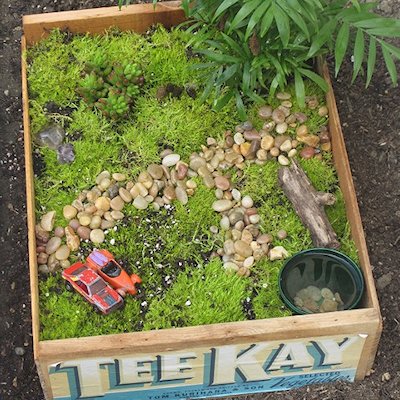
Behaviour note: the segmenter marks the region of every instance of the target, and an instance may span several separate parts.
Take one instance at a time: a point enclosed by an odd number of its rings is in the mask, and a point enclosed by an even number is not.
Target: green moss
[[[242,303],[247,294],[246,285],[246,280],[240,278],[235,275],[227,275],[224,271],[220,260],[215,259],[206,265],[200,265],[195,268],[191,268],[180,274],[174,286],[158,301],[152,303],[146,316],[146,321],[144,325],[144,330],[184,326],[191,326],[245,320]]]

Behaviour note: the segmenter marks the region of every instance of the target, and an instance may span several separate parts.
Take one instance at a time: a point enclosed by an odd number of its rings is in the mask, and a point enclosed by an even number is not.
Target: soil
[[[384,323],[384,329],[373,369],[364,381],[351,384],[341,383],[308,387],[288,392],[242,396],[243,399],[253,400],[270,399],[284,400],[301,399],[338,400],[351,398],[355,400],[400,399],[400,345],[399,296],[400,277],[397,272],[400,232],[400,90],[392,86],[381,56],[378,61],[376,73],[369,88],[365,89],[361,80],[350,86],[351,60],[346,61],[334,87],[356,189],[374,275],[377,280],[378,291]],[[114,0],[37,0],[28,2],[23,0],[2,0],[0,6],[2,21],[0,28],[0,69],[2,78],[0,82],[0,248],[4,258],[0,270],[0,400],[43,400],[43,396],[33,359],[32,349],[28,265],[24,170],[24,156],[21,105],[20,60],[21,15],[27,14],[114,5]],[[379,7],[383,13],[400,17],[400,3],[396,0],[382,0]]]

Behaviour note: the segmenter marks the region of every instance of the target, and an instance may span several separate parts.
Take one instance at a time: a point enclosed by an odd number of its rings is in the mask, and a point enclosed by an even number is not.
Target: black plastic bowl
[[[334,293],[339,293],[343,302],[342,309],[346,310],[356,307],[360,300],[364,290],[364,283],[363,276],[359,267],[347,256],[337,251],[324,248],[315,248],[299,252],[286,262],[280,272],[279,279],[279,286],[281,298],[287,306],[296,314],[310,314],[311,312],[302,309],[295,305],[294,298],[299,291],[311,285],[320,288],[329,288]]]

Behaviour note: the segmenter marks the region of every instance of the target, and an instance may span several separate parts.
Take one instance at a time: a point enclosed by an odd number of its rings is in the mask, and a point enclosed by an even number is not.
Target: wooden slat
[[[27,15],[23,17],[23,27],[26,40],[28,45],[35,43],[48,34],[50,30],[55,28],[66,29],[75,33],[88,33],[99,34],[112,27],[117,27],[122,30],[133,30],[139,33],[143,33],[151,26],[158,23],[162,24],[167,28],[179,24],[185,20],[184,12],[180,7],[180,1],[168,1],[170,2],[160,3],[155,7],[151,4],[138,4],[125,7],[119,10],[117,6],[74,11],[57,12],[44,14]]]
[[[331,134],[333,154],[340,185],[345,200],[347,217],[351,228],[352,237],[357,246],[360,263],[363,272],[366,288],[363,301],[366,307],[372,307],[379,311],[379,303],[376,292],[374,280],[371,268],[361,219],[353,182],[350,166],[346,149],[339,116],[331,82],[327,64],[320,61],[320,72],[330,87],[326,97],[329,110],[329,129]]]
[[[38,355],[39,329],[39,305],[38,282],[38,277],[36,251],[35,222],[35,205],[34,182],[31,136],[30,131],[29,106],[27,80],[27,75],[25,55],[26,49],[26,41],[24,36],[22,36],[21,44],[22,54],[21,60],[22,74],[22,99],[23,113],[24,135],[25,175],[26,180],[27,212],[28,238],[29,261],[31,300],[32,323],[33,343],[33,348],[35,359]]]

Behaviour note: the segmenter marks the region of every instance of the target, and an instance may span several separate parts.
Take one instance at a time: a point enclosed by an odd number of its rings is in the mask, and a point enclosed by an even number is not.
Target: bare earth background
[[[347,399],[358,400],[400,400],[400,326],[399,297],[400,193],[400,89],[392,87],[381,57],[378,63],[377,72],[368,90],[360,80],[350,87],[351,61],[347,60],[340,76],[334,84],[334,88],[344,132],[372,264],[374,269],[384,322],[384,331],[373,369],[368,377],[362,382],[308,387],[288,392],[241,396],[240,399],[257,400],[265,399],[288,400],[300,399],[337,400]],[[0,182],[0,245],[2,261],[0,265],[0,400],[40,400],[44,399],[33,361],[32,350],[27,245],[22,117],[21,109],[20,58],[21,16],[27,14],[108,6],[116,4],[113,0],[0,0],[1,23],[0,28]],[[400,17],[400,0],[380,0],[379,11],[386,15]]]

